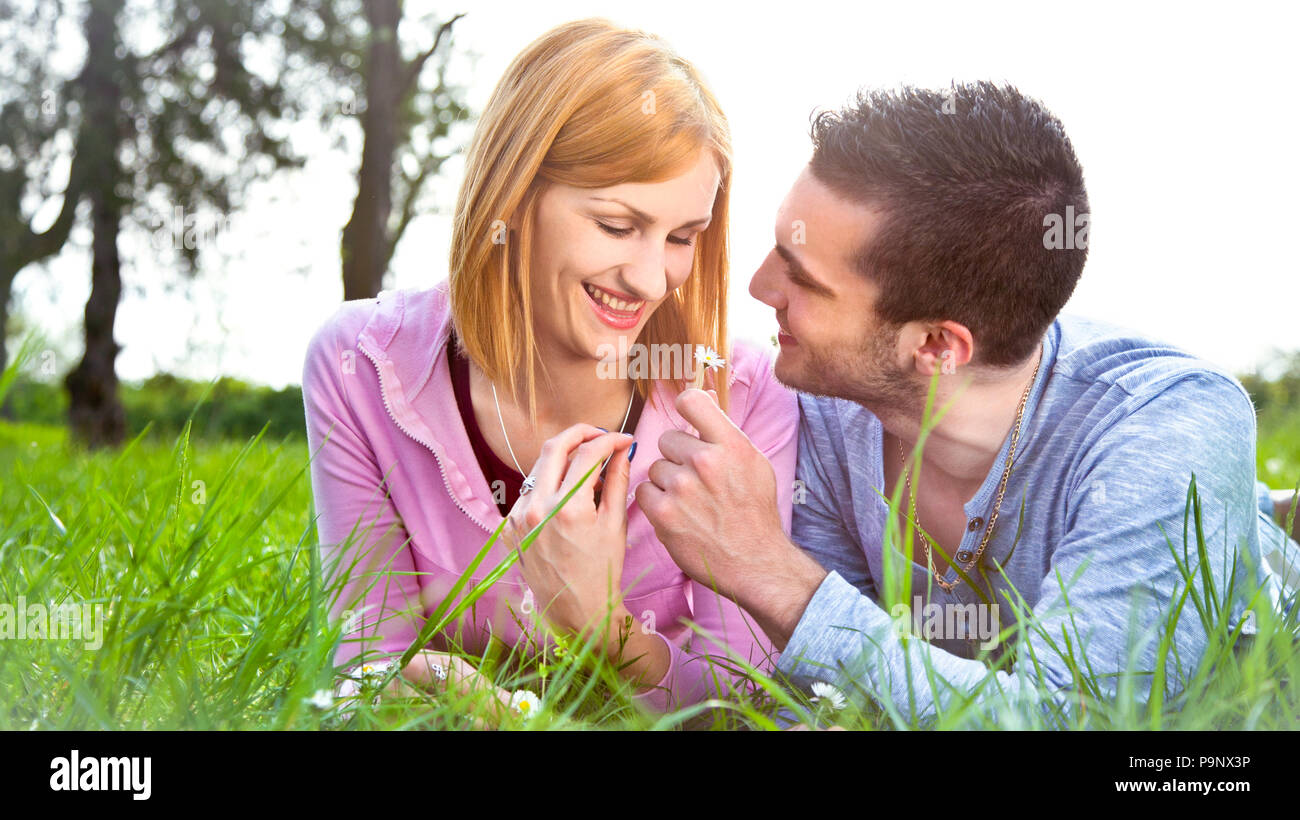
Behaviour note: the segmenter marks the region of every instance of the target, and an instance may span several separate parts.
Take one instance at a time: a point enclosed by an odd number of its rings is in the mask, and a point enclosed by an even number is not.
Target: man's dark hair
[[[1082,170],[1059,119],[1013,87],[981,82],[938,89],[860,90],[854,103],[837,112],[822,112],[813,118],[813,176],[844,199],[882,209],[881,230],[855,260],[857,269],[881,287],[877,311],[883,321],[952,320],[969,327],[975,339],[977,363],[999,367],[1025,361],[1074,290],[1086,258],[1086,247],[1075,247],[1076,229],[1090,220]],[[1053,215],[1064,230],[1048,238]],[[1067,224],[1067,205],[1075,215],[1076,225]]]

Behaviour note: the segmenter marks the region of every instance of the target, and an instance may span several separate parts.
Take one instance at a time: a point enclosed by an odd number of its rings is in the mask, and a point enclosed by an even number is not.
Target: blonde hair
[[[518,402],[515,374],[522,375],[530,417],[536,422],[537,347],[534,339],[529,262],[538,200],[548,182],[593,189],[631,182],[659,182],[685,172],[703,149],[714,152],[721,176],[709,226],[697,236],[690,277],[657,307],[637,340],[644,345],[681,344],[685,360],[697,345],[708,345],[728,360],[725,319],[728,284],[728,208],[732,158],[729,127],[719,105],[694,68],[657,37],[640,31],[622,29],[600,18],[559,25],[536,40],[516,57],[494,90],[478,122],[466,159],[466,172],[457,200],[450,250],[450,303],[453,323],[464,352],[494,383],[508,382],[513,400]],[[727,369],[706,374],[723,407],[727,408]],[[637,378],[636,390],[650,400],[654,388],[650,378]],[[676,393],[690,386],[684,378],[668,380]],[[704,368],[697,368],[693,386],[706,386]]]

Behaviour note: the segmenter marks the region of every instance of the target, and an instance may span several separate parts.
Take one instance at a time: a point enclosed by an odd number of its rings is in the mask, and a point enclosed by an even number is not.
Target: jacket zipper
[[[473,515],[460,503],[451,487],[444,468],[438,455],[430,444],[417,436],[399,421],[390,406],[388,396],[388,388],[384,376],[384,369],[374,355],[370,352],[366,346],[358,341],[358,346],[375,367],[380,381],[381,395],[386,411],[396,426],[400,429],[409,437],[429,450],[437,463],[449,497],[455,506],[471,520],[490,535],[493,531],[480,521]]]

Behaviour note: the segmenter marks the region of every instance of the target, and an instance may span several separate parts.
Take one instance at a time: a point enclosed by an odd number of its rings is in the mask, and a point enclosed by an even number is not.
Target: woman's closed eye
[[[615,237],[622,238],[627,236],[633,232],[634,228],[618,228],[608,224],[600,220],[595,220],[596,224],[605,232],[610,235]],[[689,246],[693,245],[694,235],[687,237],[679,237],[669,235],[668,241],[685,246]]]
[[[597,225],[604,231],[612,236],[619,237],[624,237],[630,234],[634,228],[618,228],[599,220],[595,220]]]

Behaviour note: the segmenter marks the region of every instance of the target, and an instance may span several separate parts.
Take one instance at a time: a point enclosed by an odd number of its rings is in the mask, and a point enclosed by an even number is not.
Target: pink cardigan
[[[336,663],[344,667],[365,652],[402,653],[502,519],[471,447],[455,401],[446,351],[450,322],[447,282],[426,290],[383,291],[377,298],[344,302],[309,341],[302,378],[313,494],[324,567],[337,560],[349,577],[331,615],[341,619],[352,604],[353,628],[337,651]],[[631,494],[657,458],[659,436],[671,427],[696,432],[674,410],[670,393],[657,383],[658,405],[647,402],[635,432],[639,448],[632,464],[628,514],[628,543],[623,580],[626,607],[670,646],[671,666],[657,687],[636,698],[661,712],[725,693],[714,689],[714,676],[726,679],[725,668],[703,658],[734,653],[764,671],[775,665],[776,654],[758,626],[732,602],[688,578],[671,560]],[[731,415],[776,469],[782,524],[789,533],[797,438],[796,397],[773,378],[770,358],[759,348],[736,342],[731,360]],[[511,646],[524,634],[516,619],[531,620],[525,585],[516,564],[449,630],[466,652],[483,653],[491,635]],[[467,590],[506,556],[499,541],[479,566]],[[717,641],[696,634],[681,621],[688,618]]]

